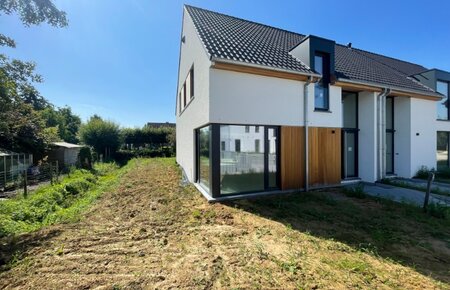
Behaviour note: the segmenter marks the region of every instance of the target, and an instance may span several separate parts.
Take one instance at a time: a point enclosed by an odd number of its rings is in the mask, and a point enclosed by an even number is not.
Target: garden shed
[[[59,167],[66,167],[71,166],[76,164],[78,160],[78,156],[81,148],[85,146],[64,142],[52,142],[52,148],[48,155],[48,161],[58,161]]]

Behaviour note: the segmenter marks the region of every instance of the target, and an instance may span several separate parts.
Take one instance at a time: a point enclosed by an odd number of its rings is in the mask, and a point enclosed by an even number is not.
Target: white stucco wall
[[[394,127],[395,131],[394,136],[394,172],[399,176],[409,178],[411,171],[411,99],[407,97],[395,97],[394,100]]]
[[[185,36],[185,43],[181,43],[180,56],[178,85],[177,100],[178,105],[178,95],[190,69],[194,64],[194,98],[180,115],[177,104],[176,133],[177,137],[176,150],[176,158],[177,162],[184,170],[190,181],[194,181],[195,149],[194,151],[195,139],[195,129],[209,123],[209,68],[211,64],[208,55],[195,30],[192,20],[187,12],[184,11],[182,36]]]
[[[288,126],[304,126],[304,99],[304,82],[256,75],[215,69],[211,69],[210,78],[210,120],[214,123],[249,124]],[[314,87],[312,83],[309,87],[309,125],[315,127],[342,127],[342,110],[341,87],[330,86],[330,112],[320,112],[314,111]]]
[[[376,99],[377,93],[371,92],[360,92],[358,95],[358,125],[360,130],[358,136],[359,147],[358,148],[358,161],[359,177],[364,181],[369,182],[373,182],[377,180],[377,146],[376,148],[377,138],[376,131],[377,133],[376,110]]]
[[[303,124],[303,82],[236,72],[216,69],[210,69],[210,118],[211,122],[216,123],[274,125],[285,125],[298,126]]]
[[[436,122],[436,103],[433,101],[411,98],[411,170],[410,175],[414,176],[419,168],[423,165],[429,168],[436,167],[436,144],[437,140],[436,135],[436,129],[433,129],[433,126]]]
[[[309,121],[311,127],[321,127],[342,128],[342,91],[341,87],[329,85],[329,111],[325,112],[321,111],[314,111],[314,85],[310,85],[309,103],[308,101],[309,109]]]

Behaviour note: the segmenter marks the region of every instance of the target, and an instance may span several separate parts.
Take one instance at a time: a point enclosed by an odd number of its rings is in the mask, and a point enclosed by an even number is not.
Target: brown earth
[[[305,225],[301,220],[286,222],[283,217],[278,218],[267,211],[276,210],[277,198],[272,198],[274,206],[251,200],[226,204],[208,204],[192,186],[182,187],[180,181],[180,173],[172,159],[142,160],[123,177],[118,188],[103,195],[80,222],[53,226],[3,242],[2,249],[11,251],[11,268],[0,273],[0,288],[9,289],[19,288],[26,289],[346,289],[350,288],[385,289],[393,288],[408,289],[449,289],[449,244],[444,241],[428,236],[426,249],[422,251],[413,245],[392,247],[380,254],[358,249],[343,237],[334,238],[326,235],[327,227],[333,228],[333,224],[322,218],[312,219]],[[382,206],[367,200],[362,203],[335,192],[331,196],[338,207],[340,203],[357,203],[356,207],[367,206],[372,210]],[[406,250],[414,257],[416,250],[418,259],[428,259],[428,265],[414,268],[411,262],[401,264],[395,261]],[[349,240],[360,239],[358,229]],[[434,255],[440,258],[430,264]]]

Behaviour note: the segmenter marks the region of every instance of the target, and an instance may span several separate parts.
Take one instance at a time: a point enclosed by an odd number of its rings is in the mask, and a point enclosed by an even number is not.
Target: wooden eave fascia
[[[213,60],[211,67],[217,69],[251,74],[286,79],[301,81],[308,81],[309,78],[311,82],[315,82],[319,80],[321,76],[316,74],[304,74],[286,70],[279,69],[268,67],[259,66],[243,63],[229,62]]]
[[[337,80],[333,85],[338,86],[345,90],[356,91],[382,92],[385,87],[367,84],[363,84]],[[424,93],[408,91],[396,88],[392,88],[391,91],[390,96],[409,97],[428,100],[437,101],[441,100],[442,98],[437,96],[429,95]]]

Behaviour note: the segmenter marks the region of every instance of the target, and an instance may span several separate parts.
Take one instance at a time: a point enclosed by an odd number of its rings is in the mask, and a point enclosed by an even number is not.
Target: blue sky
[[[174,109],[182,12],[182,5],[186,3],[196,6],[305,34],[312,34],[336,40],[340,43],[352,42],[355,47],[418,63],[430,68],[438,68],[450,71],[450,1],[360,1],[312,1],[294,0],[284,1],[216,0],[212,1],[142,0],[56,0],[57,6],[67,12],[70,26],[63,28],[56,28],[45,25],[26,28],[13,16],[0,15],[0,31],[14,38],[18,44],[16,49],[0,48],[7,55],[24,60],[31,60],[37,63],[37,70],[44,78],[46,82],[37,85],[42,94],[57,106],[69,105],[84,121],[94,113],[115,121],[124,126],[141,126],[147,122],[175,121]]]

